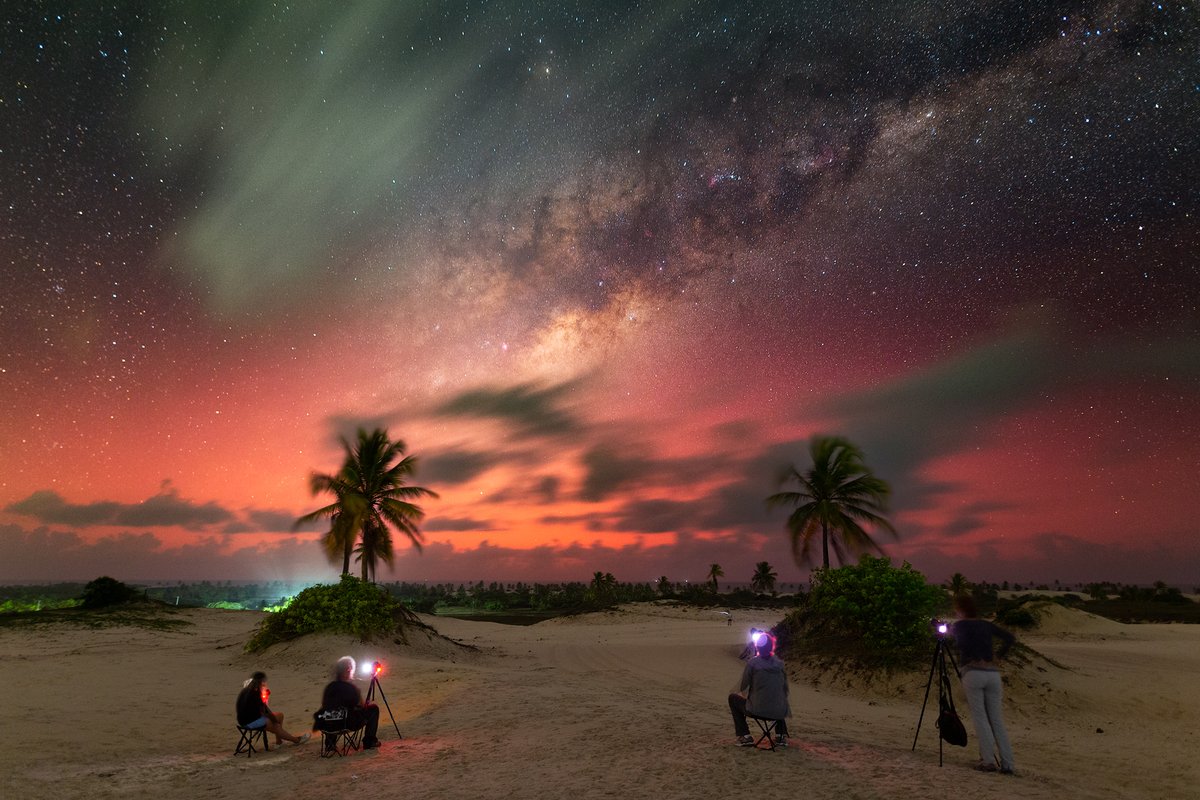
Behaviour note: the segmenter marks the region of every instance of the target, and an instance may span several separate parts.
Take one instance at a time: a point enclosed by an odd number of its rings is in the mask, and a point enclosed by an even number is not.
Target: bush
[[[1002,610],[998,612],[997,621],[1000,625],[1026,629],[1033,628],[1037,622],[1036,618],[1030,610],[1022,606]]]
[[[246,652],[258,652],[276,643],[313,633],[339,633],[355,635],[363,641],[394,635],[406,622],[416,620],[406,608],[382,588],[346,574],[338,585],[315,585],[300,592],[285,609],[268,614],[246,646]]]
[[[782,632],[776,631],[786,649],[788,639],[803,638],[826,649],[843,649],[842,654],[881,664],[897,664],[909,662],[929,652],[931,637],[930,621],[945,598],[943,590],[926,582],[925,577],[906,562],[899,568],[892,567],[889,559],[864,555],[858,564],[814,571],[811,592],[801,608],[785,619]],[[837,655],[837,652],[826,652],[821,655]]]
[[[111,577],[103,576],[88,583],[84,588],[81,600],[82,607],[92,609],[127,603],[142,599],[143,593]]]

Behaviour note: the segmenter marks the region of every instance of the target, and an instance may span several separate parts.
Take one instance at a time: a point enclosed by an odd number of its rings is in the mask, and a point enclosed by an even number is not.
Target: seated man
[[[739,692],[729,695],[729,704],[733,717],[737,746],[754,746],[756,742],[749,730],[746,714],[778,721],[775,730],[777,747],[786,747],[788,733],[785,718],[790,716],[787,677],[783,661],[774,656],[774,638],[768,633],[762,631],[755,633],[754,644],[756,654],[746,665],[743,671]]]
[[[349,709],[350,717],[349,724],[353,729],[365,726],[363,747],[367,749],[380,747],[380,743],[377,734],[380,713],[378,706],[372,703],[364,704],[360,690],[351,681],[356,665],[353,658],[346,656],[338,660],[335,666],[334,679],[323,690],[322,709],[329,710],[344,707]]]
[[[283,714],[271,711],[268,705],[269,691],[266,674],[257,670],[244,684],[236,699],[236,716],[238,725],[247,729],[264,729],[275,736],[276,745],[280,745],[285,740],[297,744],[302,744],[310,739],[310,733],[305,733],[300,736],[295,736],[287,732],[283,726]]]

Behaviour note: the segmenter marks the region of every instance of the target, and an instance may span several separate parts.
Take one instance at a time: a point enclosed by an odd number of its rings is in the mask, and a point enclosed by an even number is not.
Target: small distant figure
[[[381,744],[377,736],[380,711],[375,703],[364,703],[360,690],[351,682],[356,666],[355,660],[348,655],[338,660],[334,669],[334,678],[324,689],[322,701],[322,709],[348,708],[350,715],[350,723],[355,728],[364,727],[363,749],[378,748]]]
[[[775,639],[766,631],[757,631],[753,640],[755,654],[744,667],[738,692],[730,694],[728,700],[734,723],[737,746],[755,746],[755,739],[750,733],[747,721],[747,714],[767,719],[778,720],[775,729],[775,747],[786,747],[788,735],[786,720],[791,714],[788,700],[789,690],[784,662],[774,655]]]
[[[727,626],[731,626],[733,618],[731,611],[727,611],[723,613],[725,613],[727,618]]]
[[[300,736],[291,735],[283,726],[284,714],[277,712],[272,712],[268,704],[270,690],[267,684],[267,677],[264,672],[256,671],[245,681],[236,701],[236,710],[238,726],[249,729],[264,729],[275,736],[276,745],[280,745],[284,739],[297,745],[303,744],[311,738],[311,734],[307,732]]]
[[[1009,632],[989,621],[979,619],[976,604],[970,594],[957,594],[954,602],[959,618],[951,627],[951,634],[959,651],[961,681],[965,692],[979,747],[980,760],[975,769],[987,772],[999,771],[1004,774],[1012,774],[1014,770],[1013,752],[1003,720],[1002,709],[1003,696],[1001,675],[998,664],[1015,642],[1015,637]],[[993,651],[993,642],[997,638],[1000,642],[999,651]]]

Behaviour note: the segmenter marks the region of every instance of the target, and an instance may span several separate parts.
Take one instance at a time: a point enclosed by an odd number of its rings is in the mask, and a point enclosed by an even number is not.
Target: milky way
[[[316,506],[306,475],[337,467],[340,436],[362,426],[384,425],[421,458],[417,480],[442,496],[426,505],[426,553],[401,550],[388,580],[584,578],[601,569],[623,580],[702,579],[713,561],[741,581],[765,558],[789,581],[808,576],[792,559],[780,512],[764,508],[781,464],[802,463],[812,434],[846,434],[894,489],[889,554],[941,579],[1196,581],[1198,500],[1185,484],[1200,471],[1199,235],[1200,28],[1194,6],[1178,3],[491,3],[368,2],[214,9],[210,3],[20,4],[5,11],[0,84],[0,406],[0,580],[76,578],[312,578],[334,573],[295,518]]]

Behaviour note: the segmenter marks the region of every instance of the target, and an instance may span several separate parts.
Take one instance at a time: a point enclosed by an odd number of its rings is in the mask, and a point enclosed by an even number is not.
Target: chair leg
[[[257,750],[255,746],[255,740],[259,739],[262,748],[264,752],[268,752],[269,748],[265,729],[250,729],[237,726],[240,736],[234,755],[240,755],[244,752],[249,759]]]
[[[754,719],[760,729],[761,734],[755,744],[756,749],[760,747],[763,741],[766,740],[770,750],[775,751],[775,746],[773,734],[777,724],[777,720],[770,720],[754,717]]]
[[[345,756],[351,751],[361,749],[360,739],[363,728],[353,730],[342,730],[323,733],[322,757],[330,757],[334,755]]]

